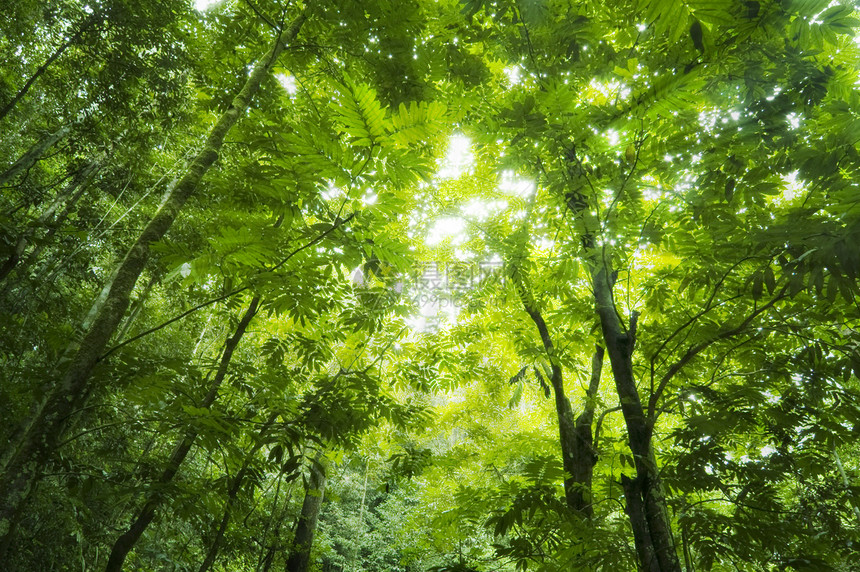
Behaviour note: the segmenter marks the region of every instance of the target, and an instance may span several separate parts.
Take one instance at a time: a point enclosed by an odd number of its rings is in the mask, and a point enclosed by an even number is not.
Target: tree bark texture
[[[563,380],[563,371],[556,355],[552,339],[545,321],[525,283],[524,277],[520,274],[518,269],[513,269],[512,275],[525,311],[530,317],[538,330],[544,350],[551,365],[550,381],[553,391],[559,428],[559,436],[563,465],[566,475],[564,486],[566,503],[572,509],[590,517],[593,513],[591,502],[591,487],[593,470],[596,460],[592,441],[591,426],[593,418],[594,398],[598,389],[603,354],[603,350],[599,347],[599,356],[595,357],[589,391],[586,397],[586,408],[576,421],[569,400],[565,394]]]
[[[576,481],[575,475],[582,475],[586,470],[577,466],[581,459],[576,458],[576,426],[572,409],[564,391],[562,370],[554,353],[554,347],[545,322],[540,312],[528,304],[525,309],[538,329],[543,345],[551,364],[551,373],[550,382],[553,389],[555,404],[559,427],[559,435],[563,465],[566,475],[564,486],[566,502],[570,508],[581,511],[585,509],[584,496],[582,488],[583,483]]]
[[[196,191],[203,177],[216,160],[228,132],[244,114],[262,82],[288,43],[295,38],[305,20],[303,13],[286,29],[279,33],[274,44],[251,73],[243,87],[213,127],[202,150],[194,159],[178,182],[168,189],[159,208],[115,271],[93,321],[80,342],[70,344],[60,366],[64,370],[47,395],[35,408],[35,414],[30,418],[21,438],[10,445],[0,470],[0,534],[5,534],[9,517],[14,511],[64,435],[70,418],[82,405],[91,392],[90,379],[92,371],[99,360],[128,308],[130,295],[149,258],[151,245],[162,238],[171,226],[187,201]]]
[[[605,248],[598,246],[596,238],[600,228],[600,223],[595,213],[589,210],[589,199],[577,191],[572,191],[566,196],[568,209],[584,223],[585,228],[580,237],[592,282],[593,293],[605,348],[608,354],[616,389],[628,434],[628,443],[633,455],[637,474],[635,479],[626,479],[624,488],[628,514],[634,533],[634,540],[641,570],[649,572],[682,572],[676,551],[668,512],[651,440],[652,430],[641,401],[633,372],[632,357],[638,313],[633,312],[628,330],[623,328],[614,300],[613,289],[616,275]]]
[[[158,282],[159,274],[153,273],[149,280],[134,302],[130,305],[130,309],[119,327],[115,337],[117,341],[121,341],[125,338],[127,334],[145,306],[148,298],[154,285]]]
[[[632,489],[642,501],[630,508],[631,522],[635,529],[642,524],[633,522],[633,513],[643,512],[648,536],[641,535],[642,551],[637,540],[637,549],[642,567],[650,565],[652,550],[660,572],[681,572],[680,564],[676,551],[664,495],[651,443],[651,431],[637,389],[632,366],[632,351],[635,340],[634,327],[624,331],[613,300],[611,275],[612,271],[608,264],[597,255],[591,259],[591,273],[597,309],[606,350],[609,356],[616,388],[628,433],[628,442],[633,455],[637,473],[636,484]],[[650,548],[643,545],[650,542]]]
[[[105,572],[120,572],[127,556],[156,515],[157,511],[165,497],[157,492],[149,495],[144,506],[128,530],[117,539],[112,547]],[[208,409],[217,398],[218,391],[225,377],[234,352],[258,309],[260,298],[255,296],[239,323],[232,337],[228,339],[219,363],[219,367],[206,395],[205,395],[199,406]],[[165,468],[157,482],[156,488],[163,488],[172,481],[187,456],[197,437],[197,431],[189,430],[174,448]]]
[[[286,572],[308,572],[310,563],[310,554],[314,535],[323,498],[326,482],[325,468],[322,461],[318,455],[317,460],[311,464],[308,486],[303,503],[300,517],[297,524],[293,547],[285,567]]]
[[[604,352],[603,347],[597,346],[592,361],[592,370],[583,410],[577,418],[575,423],[572,455],[574,459],[572,477],[575,487],[573,491],[573,508],[579,510],[589,517],[593,515],[592,494],[593,469],[598,459],[594,444],[592,430],[597,393],[599,388]]]
[[[637,477],[632,479],[623,474],[621,480],[626,503],[625,510],[630,521],[634,539],[634,544],[639,562],[639,572],[661,572],[661,568],[654,552],[654,547],[649,530],[643,502],[643,489],[641,480]]]

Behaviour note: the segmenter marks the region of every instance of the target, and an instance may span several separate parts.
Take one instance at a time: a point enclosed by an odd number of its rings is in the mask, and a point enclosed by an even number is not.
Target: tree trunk
[[[48,149],[69,134],[74,123],[69,123],[44,137],[36,143],[13,164],[0,175],[0,186],[10,181],[22,172],[31,168],[44,154]]]
[[[574,430],[573,455],[574,461],[572,474],[574,486],[573,497],[574,504],[572,508],[579,510],[589,517],[593,515],[592,496],[592,490],[593,470],[598,458],[594,446],[592,431],[592,426],[603,361],[604,350],[601,346],[597,346],[592,361],[592,372],[582,413],[577,417]]]
[[[314,535],[323,498],[326,481],[324,462],[319,455],[311,465],[310,476],[300,516],[298,521],[292,550],[285,567],[286,572],[309,572],[310,554]]]
[[[849,493],[851,489],[850,482],[846,474],[840,457],[834,443],[832,450],[833,456],[845,491]],[[849,498],[849,503],[858,522],[860,525],[860,509],[850,495]]]
[[[159,274],[153,273],[146,285],[135,300],[125,318],[119,327],[115,337],[118,342],[124,340],[129,330],[136,320],[145,306],[152,288],[158,280]],[[192,355],[196,355],[196,350]]]
[[[43,244],[52,238],[60,224],[74,207],[85,191],[90,179],[95,173],[99,166],[99,162],[92,162],[85,167],[75,176],[73,180],[61,194],[39,217],[37,221],[38,227],[48,226],[49,230],[45,237]],[[14,250],[0,267],[0,281],[4,280],[17,265],[28,246],[34,232],[38,232],[38,228],[34,231],[23,232],[17,241]],[[39,245],[25,260],[24,268],[28,265],[30,261],[36,257],[43,246]],[[67,202],[61,213],[55,219],[54,215],[63,201]]]
[[[528,313],[538,330],[545,352],[551,364],[550,382],[553,389],[559,428],[559,436],[563,465],[566,475],[564,486],[566,503],[570,508],[590,517],[593,513],[591,501],[591,486],[593,470],[596,460],[592,442],[591,426],[593,418],[594,398],[598,388],[602,364],[603,350],[599,348],[592,365],[592,376],[583,413],[575,421],[570,403],[565,394],[563,383],[563,371],[554,350],[554,346],[545,321],[525,283],[525,279],[518,268],[512,268],[511,274],[525,311]]]
[[[570,508],[579,511],[585,511],[585,496],[582,484],[576,480],[576,475],[581,475],[589,471],[593,463],[587,459],[588,469],[579,467],[579,463],[585,460],[576,457],[577,444],[576,425],[570,403],[565,394],[563,384],[563,373],[557,358],[554,353],[554,347],[545,322],[540,312],[536,309],[527,296],[523,296],[523,302],[525,309],[538,329],[544,348],[551,365],[551,372],[550,381],[554,395],[559,428],[559,435],[563,465],[566,475],[564,486],[566,502]]]
[[[305,19],[303,13],[285,30],[278,34],[274,45],[250,74],[246,83],[212,129],[202,150],[191,163],[183,177],[166,192],[160,207],[126,255],[106,287],[102,303],[98,301],[95,319],[80,342],[70,344],[61,362],[65,372],[40,403],[18,442],[11,443],[0,467],[0,534],[5,534],[9,519],[64,435],[70,418],[91,392],[89,381],[92,372],[117,328],[129,304],[129,297],[149,258],[151,245],[163,237],[179,214],[187,200],[194,194],[201,180],[217,158],[227,133],[245,113],[251,100],[286,45],[296,37]]]
[[[88,17],[74,34],[67,40],[57,47],[54,51],[48,58],[34,73],[18,91],[14,97],[0,110],[0,121],[2,121],[8,114],[27,93],[34,83],[39,79],[55,60],[61,56],[70,46],[78,41],[83,33],[97,22],[101,20],[101,15],[98,11]]]
[[[157,509],[163,500],[163,496],[158,493],[152,493],[134,521],[127,531],[116,540],[112,548],[106,568],[107,572],[121,572],[125,559],[143,533],[154,518]],[[197,435],[190,431],[175,447],[166,467],[157,482],[157,487],[161,487],[171,482],[188,453]]]
[[[643,504],[643,491],[642,482],[639,477],[632,479],[623,474],[621,480],[626,503],[625,510],[630,521],[634,539],[634,545],[639,560],[639,572],[662,572],[654,551],[653,543],[651,538]]]
[[[21,264],[18,270],[19,274],[24,271],[37,260],[45,246],[51,243],[54,236],[72,211],[76,207],[77,203],[86,191],[92,179],[101,167],[101,162],[90,164],[93,168],[87,172],[76,194],[67,202],[62,211],[49,225],[48,231],[45,236]]]
[[[215,536],[210,545],[205,558],[197,572],[207,572],[214,563],[220,549],[223,538],[231,517],[233,500],[238,492],[247,467],[242,467],[228,493],[228,497],[226,501],[222,518]]]
[[[145,504],[128,530],[117,539],[112,548],[105,572],[120,572],[127,556],[155,516],[156,511],[164,500],[164,496],[157,492],[149,495]],[[218,391],[224,379],[233,354],[257,311],[260,300],[259,296],[253,299],[239,323],[233,336],[228,339],[215,376],[207,393],[199,405],[208,410],[217,397]],[[162,488],[172,481],[188,454],[197,436],[197,432],[189,430],[175,447],[166,467],[158,480],[155,488]]]
[[[17,527],[21,522],[27,511],[27,506],[31,497],[33,496],[38,487],[31,487],[27,496],[19,506],[17,511],[11,516],[10,521],[9,530],[5,537],[0,538],[0,562],[7,562],[10,551],[13,547]]]
[[[589,269],[598,317],[606,350],[608,354],[616,389],[628,434],[628,443],[634,458],[637,475],[635,479],[628,479],[624,489],[628,513],[634,533],[634,540],[641,570],[649,572],[680,572],[681,568],[675,546],[668,512],[651,440],[652,431],[639,396],[632,365],[632,354],[635,343],[638,312],[632,313],[628,330],[623,328],[614,300],[613,289],[616,275],[610,261],[610,254],[602,247],[597,246],[596,236],[601,226],[596,214],[589,210],[588,198],[573,190],[566,196],[568,208],[585,226],[580,237]]]
[[[628,513],[635,531],[642,523],[633,521],[633,514],[643,513],[648,535],[642,534],[636,541],[641,565],[650,571],[652,551],[660,572],[680,572],[681,568],[676,551],[659,474],[651,443],[651,431],[637,389],[632,367],[632,352],[635,341],[636,313],[631,318],[631,327],[624,332],[613,299],[611,279],[612,268],[596,254],[590,261],[595,299],[603,336],[609,356],[616,388],[628,433],[628,442],[633,455],[637,473],[636,486],[631,488],[630,495],[625,488],[625,495],[628,499]],[[630,498],[642,500],[630,505]]]
[[[223,538],[230,521],[235,502],[248,471],[253,458],[265,443],[265,435],[280,413],[276,412],[271,414],[259,431],[257,442],[246,455],[242,467],[234,477],[228,488],[223,514],[218,528],[198,572],[207,572],[214,563],[220,549]]]
[[[282,549],[279,544],[280,532],[285,516],[290,504],[294,482],[291,482],[286,497],[279,515],[275,515],[273,510],[272,518],[268,519],[261,543],[261,549],[256,570],[259,572],[268,572],[274,560],[276,553]],[[272,520],[276,521],[272,533],[272,537],[276,540],[267,546],[267,539]],[[282,468],[275,494],[275,501],[278,499],[283,472]]]

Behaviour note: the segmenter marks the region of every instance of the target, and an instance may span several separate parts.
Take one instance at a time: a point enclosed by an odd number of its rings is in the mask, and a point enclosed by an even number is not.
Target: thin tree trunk
[[[585,251],[604,345],[608,354],[617,393],[627,429],[629,446],[633,455],[637,478],[623,480],[627,510],[634,533],[634,540],[641,570],[649,572],[682,572],[677,555],[663,489],[651,442],[652,428],[647,419],[637,388],[632,365],[632,354],[636,339],[638,312],[631,313],[629,329],[624,330],[614,301],[613,290],[616,276],[604,248],[598,247],[595,239],[600,227],[596,215],[589,210],[587,198],[576,191],[565,196],[571,212],[583,222],[585,229],[580,238]]]
[[[31,487],[27,496],[19,506],[18,510],[14,513],[10,519],[9,532],[2,538],[0,538],[0,563],[8,561],[8,556],[13,546],[17,528],[25,516],[28,503],[31,498],[37,489],[37,487]]]
[[[631,489],[641,496],[641,511],[647,524],[648,536],[637,540],[637,550],[641,542],[650,544],[650,550],[643,547],[639,554],[641,566],[649,565],[652,550],[661,572],[680,572],[681,568],[676,551],[664,495],[651,441],[651,432],[638,392],[632,367],[632,352],[635,341],[636,313],[631,318],[631,325],[627,331],[623,331],[613,298],[611,276],[612,272],[607,263],[596,255],[591,259],[594,294],[604,341],[609,357],[617,392],[628,433],[628,442],[633,455],[637,473],[636,486]],[[640,510],[638,503],[628,509],[638,514]],[[633,513],[629,512],[634,531],[638,525],[633,519]],[[624,490],[629,503],[632,496]]]
[[[154,518],[157,510],[165,498],[158,493],[149,495],[148,499],[129,529],[116,540],[112,548],[105,572],[120,572],[126,557]],[[217,397],[219,388],[225,377],[234,352],[258,309],[260,297],[254,297],[239,323],[233,336],[227,340],[216,374],[207,393],[199,405],[208,410]],[[168,462],[157,483],[155,488],[161,488],[172,481],[188,454],[198,434],[194,431],[189,430],[175,447]]]
[[[832,451],[835,462],[842,481],[843,486],[846,491],[850,491],[850,483],[845,472],[840,456],[839,456],[835,445],[834,444]],[[860,525],[860,509],[849,496],[849,503],[858,522]]]
[[[73,123],[69,123],[44,137],[36,143],[13,164],[0,175],[0,185],[3,185],[13,179],[22,172],[31,168],[44,154],[49,148],[68,135],[72,128]]]
[[[151,245],[163,237],[179,214],[187,200],[194,194],[201,180],[217,158],[227,133],[245,113],[253,97],[286,45],[296,37],[305,19],[303,13],[285,30],[279,33],[273,46],[250,74],[244,86],[213,127],[202,150],[191,163],[183,177],[167,191],[158,210],[128,252],[105,289],[106,294],[99,297],[95,318],[80,343],[71,343],[60,363],[66,370],[35,410],[19,442],[11,443],[0,467],[0,534],[5,534],[9,519],[64,435],[71,417],[91,392],[90,381],[91,373],[115,332],[129,304],[129,297],[149,258]]]
[[[369,460],[366,460],[365,472],[361,498],[358,523],[361,531],[364,531],[364,517],[367,486],[369,474]],[[359,549],[357,545],[352,552],[352,559],[350,567],[350,572],[354,572],[355,570],[359,554]]]
[[[0,110],[0,121],[2,121],[8,114],[27,93],[32,86],[54,62],[58,58],[72,45],[78,41],[83,33],[101,19],[101,15],[97,12],[89,16],[80,28],[69,39],[62,43],[34,73],[18,91],[14,97]]]
[[[604,352],[602,346],[597,346],[592,361],[592,369],[590,381],[582,413],[576,418],[573,452],[574,462],[572,475],[575,488],[573,492],[574,508],[581,511],[589,517],[593,515],[592,492],[593,470],[598,458],[594,445],[592,430],[597,393],[599,388]]]
[[[54,236],[77,204],[87,189],[92,179],[101,167],[101,162],[92,164],[93,169],[88,171],[77,192],[66,204],[60,214],[51,223],[45,236],[40,242],[22,263],[20,272],[27,268],[36,261],[47,244],[50,244]]]
[[[24,268],[28,265],[30,260],[37,256],[43,245],[52,237],[59,225],[65,218],[83,194],[90,179],[94,175],[99,165],[96,161],[86,166],[76,175],[74,179],[54,202],[39,216],[37,223],[38,227],[48,226],[50,227],[45,239],[25,260]],[[0,267],[0,281],[4,280],[17,265],[28,246],[34,231],[30,231],[21,234],[12,253]],[[57,210],[65,199],[66,204],[62,212],[52,221]]]
[[[323,498],[326,482],[325,466],[319,454],[316,460],[311,464],[309,480],[294,538],[294,545],[285,567],[286,572],[309,572],[310,555],[315,531]]]
[[[280,548],[276,541],[267,547],[266,541],[271,523],[273,519],[270,518],[267,522],[261,543],[261,550],[256,569],[259,572],[268,572],[274,560],[275,555]],[[280,515],[275,518],[275,525],[272,533],[272,537],[277,540],[280,536],[280,530],[290,503],[295,482],[296,481],[292,481],[287,492],[286,498],[282,505],[283,507],[280,511]],[[277,502],[281,481],[279,479],[275,498]]]
[[[685,572],[694,572],[694,568],[692,556],[690,549],[689,538],[689,526],[687,522],[681,522],[681,532],[682,550],[686,569]]]
[[[569,507],[580,512],[586,507],[583,502],[582,483],[575,481],[575,475],[585,472],[577,466],[581,459],[576,458],[576,425],[570,403],[565,394],[563,384],[563,373],[555,352],[553,343],[546,324],[540,312],[534,306],[526,295],[523,299],[525,309],[538,329],[545,351],[550,362],[551,371],[550,382],[553,390],[559,429],[559,436],[562,455],[563,467],[566,474],[564,482],[565,498]]]
[[[197,572],[207,572],[214,563],[220,550],[222,541],[231,517],[233,500],[234,501],[245,475],[246,467],[242,467],[228,493],[228,497],[226,501],[223,514],[216,534],[210,545],[205,558]]]
[[[117,341],[122,341],[126,336],[129,330],[139,315],[146,303],[152,288],[158,280],[158,274],[153,274],[141,293],[132,305],[130,310],[118,330],[116,337]],[[196,355],[196,348],[192,355]]]
[[[591,498],[591,486],[593,470],[596,460],[592,443],[591,425],[593,420],[594,400],[599,384],[603,353],[602,348],[598,348],[598,353],[593,361],[592,376],[586,399],[586,406],[579,418],[575,420],[570,403],[565,394],[563,383],[563,371],[556,355],[553,343],[544,319],[525,284],[519,269],[513,268],[512,275],[524,309],[529,315],[537,328],[546,354],[551,364],[550,382],[553,389],[559,428],[559,436],[562,455],[563,467],[567,476],[564,481],[565,499],[568,507],[590,517],[593,513]]]
[[[247,454],[241,468],[234,477],[228,489],[223,514],[218,528],[198,572],[207,572],[215,562],[226,530],[232,517],[232,513],[237,497],[254,457],[259,451],[265,442],[265,434],[278,417],[279,411],[271,414],[259,431],[257,442]]]
[[[268,549],[262,563],[261,572],[269,572],[274,561],[274,557],[276,553],[276,547],[272,546],[268,548]]]

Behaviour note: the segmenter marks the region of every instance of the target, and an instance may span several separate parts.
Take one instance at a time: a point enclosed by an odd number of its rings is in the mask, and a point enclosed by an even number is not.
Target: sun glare
[[[521,80],[520,67],[517,65],[513,66],[507,67],[503,70],[512,86],[515,86],[519,84]]]
[[[278,81],[285,91],[291,96],[297,94],[298,87],[295,78],[282,73],[280,73],[275,76]]]
[[[514,171],[506,170],[501,173],[498,189],[507,194],[517,196],[523,198],[527,198],[534,192],[535,186],[534,182],[528,179],[522,178],[517,176]]]
[[[425,241],[427,245],[433,246],[440,243],[447,238],[452,238],[453,244],[461,244],[465,239],[465,221],[461,218],[455,217],[439,218],[434,225],[429,231]]]
[[[799,171],[795,171],[782,176],[784,186],[780,194],[773,198],[772,203],[781,204],[791,201],[802,192],[804,188],[803,181],[797,179]]]
[[[204,12],[216,4],[221,0],[195,0],[195,9],[200,12]]]
[[[469,171],[474,164],[474,156],[471,149],[471,140],[466,136],[459,134],[455,134],[450,137],[448,150],[445,157],[441,163],[437,176],[442,179],[451,178],[458,178]]]

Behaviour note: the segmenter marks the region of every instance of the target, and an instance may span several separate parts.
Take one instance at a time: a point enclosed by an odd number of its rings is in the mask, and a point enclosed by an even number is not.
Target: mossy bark
[[[311,465],[310,476],[300,516],[297,523],[293,546],[285,567],[286,572],[308,572],[310,564],[310,554],[326,484],[326,470],[322,459],[318,456],[316,461]]]

